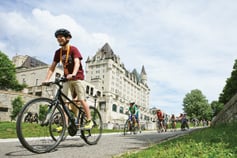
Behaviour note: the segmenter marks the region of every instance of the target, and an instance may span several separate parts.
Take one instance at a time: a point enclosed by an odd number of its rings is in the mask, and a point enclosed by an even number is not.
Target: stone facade
[[[213,125],[215,125],[219,123],[226,123],[230,122],[237,121],[237,94],[234,96],[233,96],[229,102],[225,104],[223,110],[219,112],[217,116],[213,119],[212,124]]]
[[[140,121],[144,123],[154,121],[155,117],[149,107],[149,100],[150,90],[147,84],[147,74],[143,65],[139,74],[136,69],[130,72],[126,69],[124,65],[120,60],[119,56],[116,55],[111,48],[107,42],[102,48],[98,50],[94,56],[88,58],[86,62],[86,70],[85,68],[86,76],[86,80],[96,86],[103,94],[99,102],[99,109],[102,110],[101,106],[105,107],[101,112],[106,114],[102,121],[107,122],[121,124],[125,122],[128,117],[126,112],[128,111],[130,101],[131,102],[135,102],[138,106],[140,110]]]
[[[12,105],[12,101],[19,96],[21,96],[24,102],[25,103],[32,99],[37,98],[36,96],[32,95],[30,95],[22,93],[11,91],[4,91],[0,90],[0,121],[9,121],[11,120],[10,117],[12,110],[13,110]]]

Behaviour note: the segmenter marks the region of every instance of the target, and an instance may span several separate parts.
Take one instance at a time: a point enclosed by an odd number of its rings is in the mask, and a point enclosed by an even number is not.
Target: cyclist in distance
[[[159,108],[157,111],[157,116],[160,126],[161,130],[164,131],[164,117],[163,113]]]
[[[176,119],[174,114],[173,113],[170,119],[171,123],[171,129],[175,130],[176,128]]]
[[[49,82],[50,79],[58,63],[62,64],[64,69],[64,75],[67,79],[67,80],[63,85],[63,93],[67,95],[68,95],[68,90],[70,90],[73,98],[77,97],[77,99],[83,107],[87,116],[87,121],[84,127],[85,129],[89,129],[93,127],[93,123],[91,120],[90,112],[89,107],[86,101],[85,92],[82,82],[83,79],[84,81],[84,72],[81,61],[83,59],[81,54],[77,48],[76,47],[69,44],[70,40],[72,37],[71,33],[68,30],[64,29],[58,29],[55,33],[55,38],[56,38],[58,43],[59,43],[60,48],[56,50],[54,56],[53,61],[47,73],[46,78],[44,82],[45,83]],[[62,127],[59,127],[58,131],[62,130]]]
[[[138,119],[139,111],[137,105],[133,102],[132,102],[129,104],[130,106],[128,110],[129,110],[129,119],[130,119],[135,122],[135,127],[139,127],[139,117]],[[134,119],[136,120],[133,120]]]

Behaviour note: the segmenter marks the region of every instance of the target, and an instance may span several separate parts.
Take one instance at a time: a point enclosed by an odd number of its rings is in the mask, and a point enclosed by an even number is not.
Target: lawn
[[[16,123],[14,122],[0,122],[0,139],[11,138],[17,138],[16,129]],[[28,123],[28,128],[23,128],[26,129],[30,132],[25,132],[28,133],[30,134],[28,136],[32,137],[35,136],[39,136],[42,131],[34,129],[37,128],[31,124],[29,124]],[[104,133],[121,132],[123,131],[121,130],[114,130],[104,129],[103,132]],[[32,131],[31,128],[34,128]],[[34,133],[32,132],[33,130],[34,132]],[[27,127],[27,124],[25,124],[26,125]]]
[[[126,153],[118,158],[177,158],[237,158],[237,123],[232,123],[230,124],[225,124],[219,125],[215,127],[211,127],[196,131],[184,136],[174,139],[158,144],[153,145],[150,147],[141,151],[134,152],[130,153]]]
[[[0,122],[0,139],[7,138],[15,138],[17,137],[16,130],[16,123],[14,122]]]

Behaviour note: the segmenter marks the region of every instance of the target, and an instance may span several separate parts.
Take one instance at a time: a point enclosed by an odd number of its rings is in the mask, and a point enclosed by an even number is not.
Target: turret
[[[145,71],[144,65],[142,66],[141,75],[141,82],[144,84],[146,84],[147,80],[147,75]]]

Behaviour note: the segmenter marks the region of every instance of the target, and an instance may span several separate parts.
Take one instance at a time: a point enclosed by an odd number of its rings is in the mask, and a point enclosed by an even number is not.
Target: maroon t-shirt
[[[83,68],[81,62],[82,58],[83,59],[79,51],[76,47],[72,46],[70,46],[70,50],[68,58],[68,61],[66,67],[68,70],[69,74],[72,74],[73,73],[74,65],[74,58],[79,58],[80,62],[79,69],[75,78],[75,80],[84,80],[84,73]],[[57,63],[61,62],[60,61],[60,52],[61,48],[57,50],[56,51],[54,57],[54,61]],[[64,50],[62,52],[62,62],[64,66],[65,64],[66,58],[67,52],[68,51]]]

